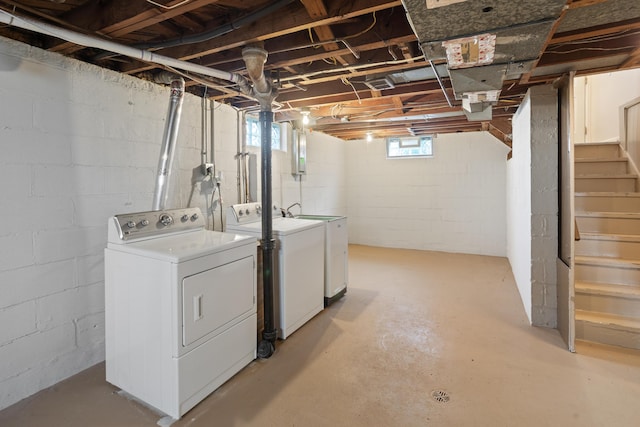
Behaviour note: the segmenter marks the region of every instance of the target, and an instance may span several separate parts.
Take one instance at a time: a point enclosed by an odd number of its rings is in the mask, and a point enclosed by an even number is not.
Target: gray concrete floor
[[[268,360],[255,360],[172,426],[302,426],[610,426],[640,426],[640,352],[579,343],[578,354],[568,353],[557,331],[529,326],[507,260],[503,258],[431,252],[350,246],[350,285],[347,296],[321,313],[284,342],[280,342],[276,353]],[[143,426],[168,425],[172,422],[138,402],[126,398],[104,381],[104,364],[100,364],[0,412],[0,426]],[[438,391],[449,400],[443,403],[432,396]]]

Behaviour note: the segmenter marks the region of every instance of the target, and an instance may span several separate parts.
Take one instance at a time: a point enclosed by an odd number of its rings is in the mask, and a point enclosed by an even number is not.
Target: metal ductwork
[[[160,155],[158,164],[155,188],[153,200],[152,210],[165,210],[167,201],[169,182],[171,174],[180,121],[185,88],[185,81],[180,77],[170,77],[162,73],[159,77],[159,82],[165,83],[170,82],[170,99],[164,131]]]
[[[425,0],[403,0],[403,4],[426,59],[430,62],[446,61],[456,100],[462,100],[464,110],[470,120],[490,120],[491,106],[495,104],[505,80],[518,79],[532,70],[543,49],[549,34],[566,5],[566,0],[529,0],[525,2],[517,2],[510,0]]]
[[[275,243],[272,230],[272,151],[271,147],[273,114],[272,105],[277,95],[277,91],[267,79],[264,73],[264,67],[268,54],[266,50],[256,46],[250,46],[243,49],[242,53],[248,73],[253,85],[250,93],[260,104],[261,110],[259,115],[261,134],[261,175],[262,235],[261,243],[263,267],[264,311],[264,329],[262,333],[262,339],[258,346],[258,358],[268,358],[274,353],[277,334],[275,326],[274,285],[274,278],[273,274],[275,265],[274,254]]]

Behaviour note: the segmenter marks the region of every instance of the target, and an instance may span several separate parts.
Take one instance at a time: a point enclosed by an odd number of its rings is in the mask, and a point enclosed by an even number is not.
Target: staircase
[[[575,275],[576,339],[631,348],[640,349],[640,197],[638,177],[630,172],[631,168],[624,151],[617,143],[575,144],[575,215],[581,240],[575,242]]]

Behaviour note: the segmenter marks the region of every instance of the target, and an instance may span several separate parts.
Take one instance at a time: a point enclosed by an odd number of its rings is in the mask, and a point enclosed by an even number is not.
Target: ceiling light
[[[370,133],[369,131],[366,135],[366,140],[367,142],[371,142],[373,138],[371,131]]]
[[[308,125],[310,120],[309,118],[310,114],[310,110],[306,109],[302,109],[300,112],[302,115],[302,122],[304,125]]]

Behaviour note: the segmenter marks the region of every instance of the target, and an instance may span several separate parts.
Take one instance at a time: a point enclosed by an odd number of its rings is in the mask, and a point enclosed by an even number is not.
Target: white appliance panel
[[[171,233],[172,224],[164,226],[162,237],[155,237],[149,230],[157,225],[152,221],[142,224],[143,219],[161,217],[159,213],[126,214],[109,223],[109,242],[105,252],[105,316],[106,380],[151,406],[177,419],[255,358],[256,350],[256,270],[256,239],[252,237],[192,229],[197,220],[193,220],[194,208],[171,212],[178,221],[184,212],[190,215],[184,222],[176,221],[177,226],[190,229]],[[115,240],[120,233],[113,228],[115,223],[137,231],[135,237],[123,243]],[[203,318],[190,325],[183,325],[185,318],[194,319],[193,295],[202,295],[198,309]],[[127,227],[130,220],[138,225]],[[185,294],[192,301],[184,301]]]
[[[326,246],[327,268],[325,279],[325,296],[330,298],[342,291],[347,286],[348,280],[348,245],[347,218],[342,218],[327,222]]]
[[[187,277],[183,278],[183,346],[187,346],[210,333],[214,333],[222,327],[255,308],[255,296],[253,280],[254,257],[248,257]],[[233,283],[229,283],[228,278],[234,278]]]
[[[280,312],[278,325],[280,338],[285,339],[321,311],[324,307],[323,297],[324,281],[324,229],[321,223],[314,227],[288,236],[280,241],[279,278],[281,282],[279,298]]]
[[[178,365],[176,369],[180,379],[177,391],[180,397],[179,413],[184,414],[253,360],[256,356],[256,330],[257,316],[254,312],[251,316],[232,326],[215,337],[201,345],[203,351],[193,351],[178,359],[174,359]]]

